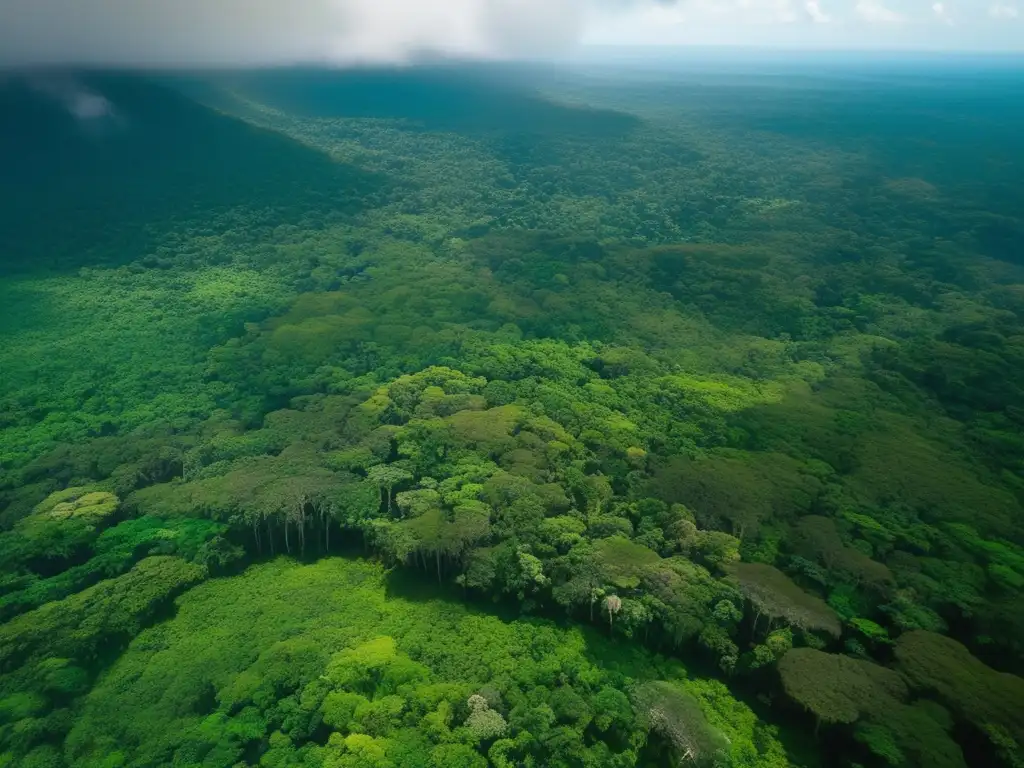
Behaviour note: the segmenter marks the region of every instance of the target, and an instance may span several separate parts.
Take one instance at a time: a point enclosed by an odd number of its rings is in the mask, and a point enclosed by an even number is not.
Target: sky
[[[636,2],[627,12],[593,17],[583,36],[588,43],[642,45],[719,45],[850,50],[869,49],[991,52],[1000,51],[1024,51],[1024,0],[799,0],[685,0],[669,3]]]
[[[597,46],[694,46],[715,45],[849,50],[870,49],[952,51],[1024,51],[1024,0],[0,0],[0,66],[91,64],[138,66],[187,66],[281,64],[298,62],[387,63],[411,61],[424,54],[488,58],[550,58]]]

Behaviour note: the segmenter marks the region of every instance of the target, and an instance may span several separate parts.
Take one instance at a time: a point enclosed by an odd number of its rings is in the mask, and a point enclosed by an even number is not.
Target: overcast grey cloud
[[[535,56],[563,50],[580,38],[584,16],[583,0],[0,0],[0,64],[44,64],[77,63],[174,66],[179,65],[270,64],[303,61],[400,61],[424,52],[481,57]]]
[[[1024,50],[1024,23],[1015,0],[719,0],[0,0],[0,65],[97,64],[184,66],[275,64],[298,62],[402,62],[426,53],[465,57],[526,57],[564,54],[578,44],[625,45],[678,45],[717,44],[807,48],[906,48],[992,50]]]

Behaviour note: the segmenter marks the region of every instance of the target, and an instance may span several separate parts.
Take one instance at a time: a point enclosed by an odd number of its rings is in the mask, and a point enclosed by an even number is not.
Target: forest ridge
[[[550,70],[524,66],[338,72],[307,69],[141,76],[90,71],[61,82],[109,106],[84,120],[30,81],[1,80],[0,196],[0,767],[191,767],[864,766],[1024,766],[1024,88],[1002,68],[767,74],[694,68]]]

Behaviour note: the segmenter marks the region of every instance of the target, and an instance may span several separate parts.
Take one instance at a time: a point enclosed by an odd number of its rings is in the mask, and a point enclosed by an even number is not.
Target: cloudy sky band
[[[325,60],[340,63],[409,61],[424,51],[460,57],[510,58],[563,55],[586,45],[729,45],[788,48],[962,51],[1024,51],[1024,19],[1017,0],[173,0],[0,0],[0,63],[7,66],[74,63],[172,66],[268,64]]]

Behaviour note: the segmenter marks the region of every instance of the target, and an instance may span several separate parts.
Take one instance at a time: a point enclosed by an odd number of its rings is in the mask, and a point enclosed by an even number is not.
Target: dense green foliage
[[[859,86],[841,79],[777,82],[612,73],[527,73],[544,95],[487,75],[440,71],[225,73],[156,83],[125,76],[88,76],[80,84],[110,98],[115,114],[83,126],[18,81],[0,82],[0,103],[22,117],[0,130],[0,308],[0,766],[601,766],[818,764],[873,766],[1024,765],[1024,389],[1024,118],[1013,82],[953,79],[942,92],[915,78]],[[436,581],[436,595],[403,594],[403,582]],[[42,201],[68,213],[54,225]],[[59,195],[39,178],[62,178]]]
[[[734,765],[786,765],[784,754],[771,732],[717,682],[688,679],[680,663],[654,659],[586,633],[535,620],[507,622],[440,600],[412,600],[386,596],[381,568],[334,558],[306,567],[281,559],[252,568],[240,576],[212,581],[180,597],[175,619],[142,632],[83,701],[80,716],[67,738],[68,755],[77,766],[108,765],[112,753],[125,765],[234,765],[263,744],[263,766],[383,766],[516,765],[653,765],[662,741],[646,739],[647,730],[630,703],[629,692],[655,678],[697,702],[702,726],[715,735]]]

